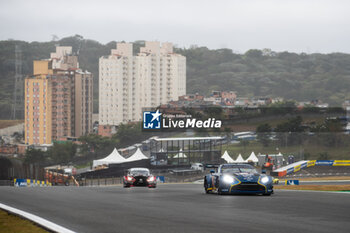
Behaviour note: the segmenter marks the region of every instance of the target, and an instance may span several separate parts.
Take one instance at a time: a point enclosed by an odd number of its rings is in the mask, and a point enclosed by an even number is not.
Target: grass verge
[[[23,219],[15,215],[9,213],[0,209],[0,232],[13,233],[19,232],[26,233],[42,233],[49,232],[31,222],[29,220]]]

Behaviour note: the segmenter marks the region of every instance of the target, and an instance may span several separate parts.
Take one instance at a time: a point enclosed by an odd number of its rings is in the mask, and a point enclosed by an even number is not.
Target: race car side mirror
[[[210,173],[215,173],[215,170],[210,170]]]
[[[264,174],[266,174],[266,170],[264,168],[261,173]]]

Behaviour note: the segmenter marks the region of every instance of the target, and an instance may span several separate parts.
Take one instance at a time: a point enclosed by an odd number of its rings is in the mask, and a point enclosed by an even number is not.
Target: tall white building
[[[107,56],[101,57],[99,61],[99,121],[100,125],[115,125],[132,121],[140,121],[142,116],[142,108],[156,107],[173,100],[178,100],[178,97],[186,94],[186,58],[179,54],[173,53],[173,47],[171,43],[150,42],[146,42],[144,47],[140,48],[140,53],[133,57],[133,48],[131,43],[117,43],[117,49],[111,50],[111,55]]]

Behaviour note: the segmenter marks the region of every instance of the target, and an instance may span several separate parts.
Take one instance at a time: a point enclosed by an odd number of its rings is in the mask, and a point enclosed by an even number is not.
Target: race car
[[[131,168],[127,170],[127,175],[123,177],[123,187],[126,188],[134,186],[146,186],[150,188],[156,188],[157,182],[157,180],[155,176],[151,175],[149,169],[145,168]]]
[[[271,195],[273,192],[273,182],[272,177],[265,174],[259,174],[253,166],[246,164],[223,164],[218,167],[218,171],[215,173],[214,169],[209,174],[204,177],[204,188],[206,193],[216,193],[220,195],[225,194],[254,194]]]

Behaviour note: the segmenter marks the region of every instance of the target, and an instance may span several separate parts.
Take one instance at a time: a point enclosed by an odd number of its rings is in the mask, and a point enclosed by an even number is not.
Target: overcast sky
[[[345,52],[350,54],[350,1],[344,0],[210,0],[142,0],[138,1],[126,0],[122,1],[114,0],[69,0],[50,1],[46,0],[0,0],[0,40],[15,39],[30,41],[50,41],[53,34],[61,38],[78,34],[85,38],[92,39],[105,43],[114,40],[118,41],[153,40],[172,42],[180,47],[188,47],[192,45],[206,46],[210,48],[230,48],[238,52],[244,52],[249,49],[255,48],[259,49],[268,48],[277,51],[288,51],[314,53]]]

